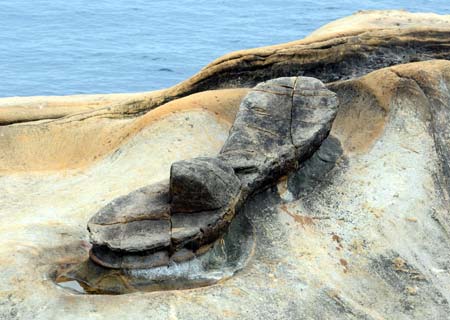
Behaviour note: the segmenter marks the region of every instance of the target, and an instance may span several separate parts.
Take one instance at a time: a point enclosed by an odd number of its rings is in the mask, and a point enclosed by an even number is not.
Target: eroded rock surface
[[[96,319],[100,318],[171,319],[447,319],[450,312],[450,268],[448,174],[450,99],[450,62],[443,60],[414,63],[382,69],[358,78],[353,77],[371,70],[357,65],[353,71],[354,58],[376,57],[372,68],[403,61],[394,58],[408,50],[408,60],[416,60],[413,49],[419,46],[432,54],[418,53],[420,59],[448,58],[449,16],[395,12],[360,13],[331,24],[306,39],[283,45],[233,53],[213,63],[198,75],[173,89],[157,92],[146,98],[134,96],[133,101],[114,106],[86,104],[90,109],[79,115],[81,102],[70,97],[60,98],[72,104],[69,114],[78,114],[55,120],[31,121],[48,118],[44,111],[1,109],[0,122],[14,124],[0,127],[0,272],[0,319]],[[241,226],[246,230],[254,229],[254,247],[240,253],[248,258],[245,268],[226,281],[215,276],[226,264],[210,269],[213,286],[192,290],[145,292],[150,279],[149,291],[186,288],[178,281],[192,275],[205,275],[205,268],[194,269],[192,264],[208,256],[214,248],[196,259],[185,261],[194,251],[182,248],[170,256],[165,250],[147,255],[142,251],[120,255],[104,246],[96,246],[97,256],[124,269],[103,268],[90,262],[88,283],[99,289],[110,289],[113,293],[134,292],[126,295],[77,295],[54,284],[55,269],[76,265],[88,259],[89,247],[85,225],[91,214],[114,199],[146,185],[169,179],[170,165],[177,161],[203,156],[215,157],[224,143],[246,89],[208,91],[178,99],[192,90],[202,90],[202,79],[211,84],[239,86],[239,71],[246,66],[244,80],[272,77],[271,64],[280,72],[282,60],[289,62],[293,57],[319,74],[352,79],[326,84],[339,97],[339,109],[330,134],[312,156],[300,164],[298,170],[273,188],[251,197],[230,225],[245,216],[250,224]],[[388,57],[367,54],[367,50],[380,53],[388,43],[397,43],[397,51]],[[190,223],[180,222],[185,234],[202,233],[194,220],[189,218]],[[177,99],[135,119],[130,117],[168,100]],[[145,271],[134,269],[139,262],[144,267],[162,265]],[[169,261],[184,261],[176,268],[166,268]],[[151,281],[156,279],[171,282],[163,288]],[[233,237],[225,245],[238,245],[239,237]],[[284,72],[298,72],[284,63]],[[321,61],[318,70],[313,67],[317,56]],[[232,76],[227,76],[226,68],[236,71]],[[217,250],[222,252],[221,241],[216,241]],[[185,216],[170,215],[172,221]],[[244,230],[236,230],[235,235],[244,235]],[[125,222],[117,210],[117,219]]]
[[[177,262],[190,259],[203,253],[223,234],[239,208],[249,196],[274,184],[282,176],[294,171],[302,160],[309,158],[327,136],[337,111],[338,102],[335,94],[329,90],[317,79],[305,77],[289,77],[267,81],[256,86],[243,100],[228,139],[217,158],[195,158],[174,163],[171,168],[169,186],[165,184],[147,187],[115,200],[97,213],[87,224],[93,248],[90,254],[92,260],[100,265],[111,268],[135,268],[152,267],[167,264],[173,259]]]
[[[305,77],[291,77],[267,81],[256,86],[246,97],[243,101],[236,120],[230,132],[230,136],[224,145],[219,156],[231,165],[244,183],[244,190],[249,194],[274,182],[284,174],[295,169],[299,163],[310,156],[317,149],[328,134],[335,115],[338,101],[335,94],[329,90],[317,79]]]
[[[48,110],[35,110],[42,102],[24,101],[20,99],[12,99],[0,100],[0,106],[8,106],[0,116],[0,125],[42,119],[61,118],[65,116],[69,118],[81,118],[139,115],[170,101],[199,92],[224,88],[235,88],[252,87],[263,81],[276,78],[301,75],[317,78],[324,82],[343,80],[358,77],[378,69],[404,63],[437,59],[450,59],[449,49],[450,16],[427,13],[414,13],[398,10],[385,10],[381,11],[371,10],[358,12],[351,16],[340,19],[322,27],[304,39],[276,45],[233,52],[218,58],[192,77],[170,88],[143,94],[137,94],[126,97],[108,95],[91,97],[71,108],[59,108],[69,103],[64,98],[57,104],[50,99],[44,102],[54,106]],[[77,101],[77,97],[73,97],[69,102]]]

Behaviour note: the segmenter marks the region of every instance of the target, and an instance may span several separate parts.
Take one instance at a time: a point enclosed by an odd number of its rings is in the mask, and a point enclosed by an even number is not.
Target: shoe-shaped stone
[[[90,233],[90,241],[95,246],[103,246],[115,250],[134,252],[149,250],[160,248],[169,247],[171,242],[171,235],[169,192],[169,182],[164,182],[158,184],[147,186],[114,200],[99,211],[92,217],[88,223],[88,229]]]

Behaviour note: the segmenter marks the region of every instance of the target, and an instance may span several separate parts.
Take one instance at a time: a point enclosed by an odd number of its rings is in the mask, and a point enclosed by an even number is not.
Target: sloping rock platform
[[[0,319],[7,319],[295,319],[448,319],[450,298],[449,179],[450,63],[448,59],[449,17],[430,14],[415,14],[398,11],[361,12],[326,26],[307,38],[293,43],[232,53],[214,62],[195,77],[173,88],[155,92],[125,96],[38,98],[1,100],[0,156]],[[183,288],[188,290],[145,291],[147,278],[171,279],[173,268],[130,269],[127,275],[120,269],[102,268],[110,271],[106,277],[89,279],[106,285],[119,285],[127,295],[81,295],[54,284],[55,274],[89,259],[90,246],[86,223],[92,216],[117,198],[128,195],[136,199],[132,207],[122,204],[113,217],[125,222],[129,211],[138,217],[165,216],[165,194],[161,193],[158,212],[139,212],[139,201],[159,191],[148,186],[169,186],[172,163],[207,157],[230,163],[242,186],[258,186],[249,178],[254,158],[248,158],[241,172],[233,167],[236,158],[217,156],[226,149],[231,150],[232,126],[249,86],[274,77],[314,76],[338,96],[339,107],[329,135],[309,158],[300,161],[298,169],[280,178],[275,186],[248,197],[225,233],[224,244],[219,240],[203,256],[180,263],[176,274],[184,274],[209,272],[207,280],[214,279],[216,269],[203,268],[202,262],[223,268],[222,259],[233,262],[230,272],[241,271],[210,286],[194,288],[176,284],[170,289]],[[247,65],[252,67],[243,71],[245,84],[239,84],[239,70]],[[42,114],[37,106],[45,99],[48,109]],[[337,80],[327,67],[331,66],[342,76]],[[241,249],[228,247],[241,238]],[[234,88],[206,91],[202,90],[220,88],[221,84]],[[385,52],[373,60],[370,52]],[[290,74],[289,62],[292,58],[295,68]],[[352,63],[361,61],[352,74]],[[314,57],[320,60],[315,69]]]

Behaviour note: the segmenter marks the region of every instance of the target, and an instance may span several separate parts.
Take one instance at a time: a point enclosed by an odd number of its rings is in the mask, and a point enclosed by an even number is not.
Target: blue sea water
[[[48,95],[145,91],[167,87],[187,78],[214,59],[230,51],[280,43],[299,39],[326,23],[359,10],[395,8],[444,14],[450,14],[450,0],[308,0],[286,1],[264,0],[253,1],[243,0],[224,1],[188,0],[114,0],[0,0],[0,97],[13,96]]]

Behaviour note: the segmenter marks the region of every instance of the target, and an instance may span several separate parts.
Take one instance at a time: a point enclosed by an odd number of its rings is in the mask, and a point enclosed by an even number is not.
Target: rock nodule
[[[169,182],[145,187],[113,201],[92,217],[87,226],[93,247],[89,255],[93,261],[107,268],[148,268],[187,260],[205,252],[225,231],[239,208],[249,196],[274,184],[281,177],[295,170],[301,162],[310,157],[319,147],[328,134],[337,111],[338,101],[336,95],[325,87],[321,81],[307,77],[286,77],[263,82],[250,91],[243,100],[229,136],[217,158],[202,157],[172,163]]]

